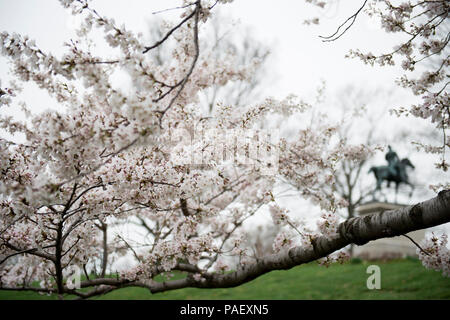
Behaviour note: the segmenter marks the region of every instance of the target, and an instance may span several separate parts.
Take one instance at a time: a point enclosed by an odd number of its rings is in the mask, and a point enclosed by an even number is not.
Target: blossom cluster
[[[433,233],[431,237],[425,240],[423,245],[421,246],[422,250],[418,248],[416,251],[419,256],[422,263],[426,268],[438,271],[442,271],[444,276],[450,277],[450,251],[447,246],[448,242],[448,236],[445,234],[443,234],[439,237]]]

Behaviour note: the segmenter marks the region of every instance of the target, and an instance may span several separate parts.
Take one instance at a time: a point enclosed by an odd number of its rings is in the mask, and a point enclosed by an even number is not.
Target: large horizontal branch
[[[49,293],[49,294],[58,292],[56,291],[58,290],[51,288],[47,288],[29,287],[4,287],[0,285],[0,290],[7,291],[28,291],[45,293]]]
[[[234,287],[250,281],[266,273],[276,270],[284,270],[325,257],[353,243],[358,245],[362,245],[370,241],[382,238],[398,236],[414,231],[436,226],[450,222],[450,190],[441,191],[435,198],[414,205],[401,208],[349,219],[339,225],[337,234],[332,237],[321,236],[314,239],[312,246],[298,246],[283,252],[266,256],[253,263],[233,272],[225,274],[214,273],[210,274],[203,273],[203,279],[197,281],[191,276],[181,279],[162,282],[150,281],[131,281],[124,279],[103,278],[85,281],[81,283],[81,288],[103,285],[107,285],[100,290],[96,289],[81,297],[88,297],[109,292],[124,287],[135,286],[144,287],[155,293],[188,287],[209,288],[219,288]],[[201,273],[195,266],[179,265],[179,270],[191,273]]]
[[[208,274],[206,279],[196,281],[192,277],[164,282],[152,282],[146,285],[141,282],[136,282],[135,286],[145,286],[153,293],[188,287],[213,288],[235,287],[258,277],[273,270],[284,270],[325,257],[350,244],[362,245],[370,241],[382,238],[398,236],[406,233],[439,225],[450,222],[450,189],[439,193],[437,197],[428,200],[415,205],[368,215],[363,217],[350,218],[339,225],[338,234],[333,237],[326,237],[322,236],[315,239],[311,247],[300,246],[291,248],[290,250],[264,257],[256,262],[236,271],[225,274]],[[133,283],[122,283],[112,280],[109,285],[133,286]]]
[[[287,251],[267,256],[255,263],[234,272],[226,274],[214,274],[206,279],[197,282],[190,278],[160,283],[153,283],[150,289],[153,293],[187,287],[214,288],[234,287],[254,279],[268,272],[275,270],[284,270],[325,257],[350,244],[362,245],[370,241],[382,238],[392,237],[450,222],[450,189],[439,193],[437,197],[414,205],[369,215],[362,217],[355,217],[347,220],[339,225],[339,233],[333,237],[321,237],[314,239],[312,247],[294,247]]]
[[[48,260],[52,261],[56,260],[54,256],[43,251],[38,249],[39,248],[22,249],[6,241],[0,243],[0,247],[4,246],[14,251],[16,251],[11,255],[5,258],[8,258],[16,254],[29,254],[37,256]],[[54,245],[50,245],[43,248],[49,248],[54,247]],[[7,260],[8,259],[3,259],[0,264]]]

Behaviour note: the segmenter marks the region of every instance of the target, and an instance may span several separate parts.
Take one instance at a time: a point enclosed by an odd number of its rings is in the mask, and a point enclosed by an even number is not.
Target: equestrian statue
[[[385,156],[386,161],[387,159],[388,165],[384,166],[371,167],[368,173],[373,172],[375,176],[377,182],[375,190],[373,192],[373,198],[375,201],[375,195],[376,191],[381,191],[381,186],[383,181],[386,180],[387,182],[387,186],[389,189],[391,181],[395,183],[395,200],[397,200],[398,187],[402,183],[409,185],[411,188],[410,192],[409,197],[411,197],[414,189],[414,186],[409,181],[406,169],[407,165],[408,166],[414,169],[415,168],[408,158],[404,158],[400,160],[396,152],[388,145],[388,151]]]

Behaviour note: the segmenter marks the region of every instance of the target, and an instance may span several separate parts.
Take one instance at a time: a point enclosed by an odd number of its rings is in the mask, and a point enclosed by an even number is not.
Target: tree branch
[[[323,39],[325,39],[321,41],[327,42],[334,41],[338,39],[344,34],[345,34],[348,29],[353,25],[358,15],[365,6],[367,2],[367,0],[365,0],[362,6],[358,9],[356,13],[355,13],[344,21],[331,36],[318,36]],[[351,21],[349,25],[339,34],[338,34],[340,30],[348,21]]]
[[[351,218],[341,223],[338,228],[338,233],[330,237],[320,236],[313,239],[311,246],[298,246],[282,252],[264,257],[251,264],[242,267],[236,271],[224,274],[216,273],[202,273],[203,279],[196,280],[191,276],[181,279],[162,282],[156,282],[150,279],[145,281],[132,281],[125,279],[103,278],[81,281],[81,288],[97,287],[87,293],[76,292],[80,298],[87,298],[109,292],[120,288],[133,286],[147,288],[153,293],[189,287],[206,288],[221,288],[234,287],[250,281],[266,273],[276,270],[284,270],[325,257],[351,244],[363,245],[372,240],[403,235],[410,232],[435,226],[450,222],[450,189],[441,192],[434,198],[414,205],[364,216]],[[186,271],[190,274],[202,271],[193,265],[180,264],[174,270]],[[6,290],[14,290],[14,288],[0,288]],[[67,293],[75,293],[68,290],[62,290]],[[22,290],[19,286],[16,290]]]

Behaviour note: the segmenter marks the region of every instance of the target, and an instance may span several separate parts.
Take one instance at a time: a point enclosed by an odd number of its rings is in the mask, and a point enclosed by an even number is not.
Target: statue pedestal
[[[418,249],[408,238],[401,236],[379,239],[368,243],[362,246],[354,246],[354,256],[369,260],[382,259],[388,259],[403,258],[407,256],[417,257],[416,249]],[[370,202],[357,207],[356,210],[359,216],[363,216],[389,210],[397,209],[403,207],[404,205],[395,204],[383,202]],[[407,233],[407,235],[420,245],[422,241],[425,237],[426,229]]]

